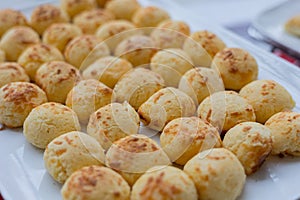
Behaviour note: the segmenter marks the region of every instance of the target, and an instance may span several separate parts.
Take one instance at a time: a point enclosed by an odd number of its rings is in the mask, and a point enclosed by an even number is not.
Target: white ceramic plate
[[[57,200],[61,199],[60,194],[61,185],[57,183],[49,176],[44,167],[43,162],[43,152],[35,148],[26,142],[21,129],[11,130],[0,131],[0,189],[2,194],[6,200],[18,200],[22,199],[37,200]],[[180,19],[189,23],[193,31],[207,29],[214,32],[218,35],[231,47],[240,47],[245,49],[255,56],[260,66],[259,75],[259,79],[272,79],[285,86],[292,95],[297,104],[295,110],[300,112],[300,69],[282,60],[267,52],[262,51],[253,45],[222,28],[207,24],[199,19],[193,14],[181,9],[173,3],[166,0],[145,0],[141,1],[144,5],[154,4],[168,10],[174,19]],[[299,188],[300,182],[300,158],[286,158],[282,159],[275,157],[270,157],[258,172],[253,175],[248,177],[244,191],[239,199],[248,200],[261,199],[284,200],[293,200],[300,197],[300,192]],[[26,13],[31,11],[26,9]]]
[[[282,49],[287,51],[295,56],[300,57],[300,38],[289,34],[284,30],[284,26],[285,22],[295,15],[300,14],[300,0],[289,0],[272,8],[263,12],[256,17],[252,23],[252,27],[256,29],[263,37],[263,39]]]

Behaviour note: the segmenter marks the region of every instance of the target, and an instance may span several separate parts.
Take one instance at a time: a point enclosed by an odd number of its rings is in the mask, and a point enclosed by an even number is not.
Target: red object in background
[[[275,49],[272,50],[273,53],[278,56],[288,61],[289,62],[290,62],[300,67],[300,60],[298,60],[295,58],[286,53],[280,49],[275,48]]]
[[[0,195],[0,200],[4,200],[1,194]]]

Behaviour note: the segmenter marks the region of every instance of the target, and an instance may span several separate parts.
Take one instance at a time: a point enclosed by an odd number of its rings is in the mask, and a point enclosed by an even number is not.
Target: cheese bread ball
[[[111,12],[115,15],[117,19],[124,19],[129,21],[131,20],[134,13],[141,7],[137,0],[109,0],[105,6],[106,10],[110,11]]]
[[[106,85],[111,88],[114,88],[115,85],[122,76],[133,68],[130,62],[127,61],[127,60],[116,57],[111,56],[107,56],[99,59],[92,64],[86,69],[83,72],[83,78],[88,79],[94,79],[98,80]]]
[[[46,168],[48,172],[56,181],[60,183],[64,183],[68,178],[71,174],[85,166],[98,165],[103,166],[105,161],[105,157],[104,150],[96,140],[90,136],[84,133],[76,131],[72,131],[59,136],[50,142],[47,147],[44,153],[44,163]]]
[[[222,147],[222,142],[218,130],[207,122],[202,120],[197,117],[186,117],[182,118],[178,118],[173,120],[166,125],[160,137],[160,143],[163,149],[167,154],[172,161],[180,165],[184,165],[190,159],[201,151],[213,148]]]
[[[68,42],[72,40],[74,38],[78,36],[82,35],[82,33],[81,29],[77,26],[73,24],[67,23],[55,23],[50,26],[44,31],[42,41],[44,42],[43,43],[51,45],[55,47],[61,51],[62,52],[64,52],[64,50]]]
[[[37,86],[31,83],[23,82],[15,82],[4,85],[0,90],[0,123],[10,128],[21,127],[26,118],[32,109],[46,102],[47,102],[47,97],[44,91]]]
[[[0,63],[0,88],[5,85],[12,82],[29,82],[30,80],[28,76],[22,66],[17,63],[11,62],[3,62],[5,63]]]
[[[112,90],[110,88],[98,81],[93,79],[89,79],[87,80],[83,80],[78,83],[69,93],[66,100],[66,105],[71,108],[75,111],[78,117],[80,122],[83,124],[87,124],[90,116],[91,114],[100,108],[110,103],[111,102]]]
[[[4,9],[0,10],[0,39],[4,33],[9,29],[15,26],[26,26],[27,24],[27,20],[25,16],[19,11],[18,11],[11,9]]]
[[[201,45],[207,52],[210,56],[212,58],[220,51],[224,49],[226,46],[224,42],[215,34],[211,32],[206,30],[201,30],[203,31],[198,31],[193,33],[190,37],[195,41]],[[192,59],[198,59],[196,58],[192,57],[194,58]]]
[[[60,3],[61,8],[72,18],[76,15],[84,11],[91,10],[97,8],[97,4],[95,0],[61,0]]]
[[[85,11],[76,16],[75,16],[73,21],[75,25],[76,25],[81,29],[84,34],[95,34],[96,30],[102,25],[107,22],[115,19],[114,15],[110,12],[106,10],[100,9],[95,9],[93,10]]]
[[[49,4],[43,4],[45,5],[40,5],[36,7],[33,11],[31,15],[30,22],[31,27],[35,30],[41,35],[42,35],[45,30],[52,24],[54,23],[65,22],[69,22],[69,16],[63,10],[56,6]]]
[[[113,52],[118,44],[123,40],[131,36],[139,34],[141,35],[142,32],[136,28],[134,24],[128,21],[124,20],[114,20],[106,23],[99,27],[95,34],[101,41],[105,41],[105,42],[109,47],[112,52]]]
[[[0,50],[0,63],[5,62],[6,58],[5,53],[1,48]]]
[[[166,86],[168,86],[177,87],[180,80],[183,74],[189,70],[193,68],[193,64],[190,58],[183,50],[179,49],[166,49],[158,52],[152,57],[150,66],[151,70],[161,75],[165,82]]]
[[[287,155],[300,156],[300,134],[299,136],[300,130],[300,114],[295,112],[291,112],[285,111],[284,112],[280,112],[274,115],[270,118],[269,118],[265,124],[271,131],[272,143],[272,154],[277,155],[281,154],[282,155]]]
[[[134,185],[132,189],[131,200],[159,199],[185,200],[198,200],[196,187],[190,177],[180,169],[170,166],[157,166],[149,169],[145,174],[140,177]]]
[[[77,68],[81,69],[82,70],[86,69],[87,67],[100,58],[105,56],[109,56],[111,54],[110,53],[109,49],[105,43],[101,42],[100,41],[96,36],[92,35],[84,35],[73,38],[70,42],[69,42],[65,48],[64,55],[67,62],[68,62]]]
[[[5,52],[6,60],[9,61],[17,61],[18,58],[25,49],[32,45],[39,43],[40,41],[39,35],[33,30],[31,28],[23,26],[18,26],[10,29],[3,35],[1,40],[0,43],[0,48]]]
[[[181,117],[186,117],[193,116],[196,110],[195,104],[191,98],[187,95],[179,90],[171,87],[167,87],[162,89],[158,91],[149,98],[146,102],[142,104],[138,110],[140,117],[142,122],[150,128],[159,131],[163,129],[165,125],[174,119]]]
[[[257,79],[258,75],[258,66],[255,58],[251,56],[248,52],[242,49],[236,48],[226,48],[216,54],[213,60],[212,68],[219,72],[223,80],[226,89],[239,90],[244,86],[249,83]]]
[[[190,96],[198,106],[203,100],[211,94],[216,93],[214,92],[224,91],[224,85],[222,80],[219,74],[214,70],[210,68],[198,67],[190,70],[185,73],[181,78],[178,87],[178,89],[184,92]]]
[[[212,58],[208,52],[200,43],[201,42],[197,42],[197,40],[193,38],[194,35],[192,34],[191,36],[186,38],[183,44],[182,48],[191,58],[195,66],[200,67],[210,67],[212,62]]]
[[[121,102],[127,101],[133,107],[137,110],[148,98],[156,92],[164,87],[164,81],[160,75],[147,69],[141,68],[137,68],[128,72],[124,75],[121,78],[117,83],[114,88],[113,101],[123,103]]]
[[[47,62],[54,61],[62,61],[65,59],[64,58],[60,51],[56,48],[50,45],[40,43],[29,47],[25,50],[23,52],[18,59],[18,63],[24,68],[26,72],[29,76],[31,80],[35,80],[35,76],[37,71],[40,67],[43,64]]]
[[[136,11],[132,17],[132,20],[134,24],[138,27],[155,27],[161,22],[170,18],[169,14],[164,10],[160,8],[153,6],[149,6],[145,7],[141,7]]]
[[[225,200],[235,200],[241,194],[246,180],[246,176],[242,165],[236,156],[228,150],[221,148],[217,148],[204,151],[195,156],[184,166],[184,170],[193,180],[196,186],[198,193],[198,199]]]
[[[63,200],[94,200],[98,199],[109,200],[129,200],[130,194],[130,187],[127,182],[123,179],[121,175],[109,168],[100,166],[92,165],[94,166],[88,166],[81,169],[73,173],[67,180],[63,186],[61,192]]]
[[[151,32],[151,37],[155,43],[158,47],[163,49],[168,48],[182,48],[184,42],[189,35],[190,34],[190,30],[189,25],[182,21],[166,20],[162,22]]]
[[[273,115],[279,112],[287,110],[291,110],[295,107],[295,102],[289,92],[282,86],[278,83],[272,80],[257,80],[247,85],[241,89],[240,94],[242,97],[246,98],[253,107],[256,115],[257,122],[264,123]]]
[[[157,51],[158,50],[154,42],[150,37],[146,36],[139,35],[135,35],[130,37],[123,40],[116,48],[114,53],[116,57],[117,56],[125,59],[132,63],[133,66],[136,67],[141,66],[141,67],[145,66],[150,63],[150,61],[152,57]]]
[[[65,101],[70,90],[74,87],[76,83],[80,81],[80,74],[78,70],[71,65],[65,62],[61,61],[54,61],[43,64],[37,71],[35,80],[38,86],[39,85],[46,93],[49,101],[51,101],[61,103],[65,103]]]
[[[23,129],[23,133],[28,142],[37,147],[43,149],[45,149],[50,142],[55,138],[65,133],[72,131],[80,131],[81,128],[77,117],[75,112],[71,109],[63,105],[58,103],[50,102],[51,103],[46,103],[39,106],[33,109],[28,116],[24,122]]]
[[[285,23],[285,27],[284,27],[287,32],[298,37],[300,37],[300,15],[296,15],[291,18]]]
[[[150,168],[159,165],[171,165],[170,161],[168,157],[155,141],[143,135],[136,134],[138,135],[130,135],[114,142],[107,152],[106,157],[106,165],[120,173],[127,182],[132,186],[140,176],[146,172]]]
[[[221,131],[227,131],[234,126],[242,122],[251,121],[255,121],[256,117],[252,106],[245,98],[241,97],[238,93],[231,91],[221,91],[215,93],[204,99],[198,108],[197,113],[200,118],[209,122],[216,127]]]
[[[223,140],[223,146],[227,149],[234,153],[240,161],[244,167],[246,175],[249,175],[257,171],[264,162],[267,157],[271,152],[272,148],[272,141],[270,131],[270,129],[265,126],[255,122],[244,122],[235,126],[228,131],[225,136]]]
[[[122,104],[118,103],[112,103],[103,107],[99,109],[91,115],[87,128],[87,133],[95,138],[101,145],[105,150],[108,150],[112,144],[114,142],[129,135],[137,134],[139,129],[139,117],[135,110],[126,102]]]

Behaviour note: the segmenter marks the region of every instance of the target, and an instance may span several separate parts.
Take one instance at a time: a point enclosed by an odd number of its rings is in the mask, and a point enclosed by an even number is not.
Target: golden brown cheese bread
[[[140,121],[139,116],[135,110],[127,102],[121,103],[123,104],[117,103],[112,103],[105,106],[99,109],[90,116],[89,122],[87,126],[87,133],[96,139],[101,145],[107,151],[114,142],[129,135],[137,134],[139,130]]]
[[[24,122],[23,129],[23,133],[28,142],[37,147],[43,149],[45,149],[50,142],[55,138],[65,133],[72,131],[80,131],[81,129],[78,119],[75,112],[69,108],[63,105],[58,103],[50,102],[51,103],[46,103],[39,106],[33,109],[28,116]]]
[[[0,88],[5,85],[12,82],[28,82],[30,81],[29,77],[26,73],[22,66],[17,63],[11,62],[2,62],[4,63],[0,63]]]
[[[32,45],[39,43],[40,41],[39,35],[32,29],[28,27],[22,26],[15,26],[7,31],[2,37],[1,41],[0,42],[0,48],[5,52],[6,60],[9,61],[17,61],[19,57],[25,49],[26,49]]]
[[[122,19],[130,21],[132,18],[132,17],[134,14],[141,6],[137,0],[109,0],[105,6],[106,10],[110,11],[111,12],[115,15],[117,19]]]
[[[50,4],[43,4],[45,5],[40,5],[35,8],[32,12],[30,20],[30,23],[31,27],[41,35],[42,35],[45,30],[52,24],[54,23],[65,22],[69,22],[70,19],[69,18],[68,14],[58,7]]]
[[[0,123],[8,127],[12,128],[21,127],[29,113],[30,113],[32,109],[42,104],[47,102],[47,97],[44,91],[34,84],[25,82],[14,82],[4,85],[0,90]]]
[[[44,163],[46,168],[48,172],[56,181],[60,183],[64,183],[68,178],[72,174],[76,171],[86,166],[97,165],[103,166],[105,161],[105,156],[104,151],[98,142],[92,137],[84,133],[76,131],[72,131],[59,136],[50,142],[47,147],[44,153]]]
[[[234,153],[238,158],[244,167],[246,175],[249,175],[257,171],[271,152],[272,148],[272,141],[271,136],[270,129],[263,125],[255,122],[244,122],[235,126],[228,131],[225,136],[223,140],[223,146],[227,149]]]
[[[38,70],[36,74],[35,80],[37,85],[39,85],[46,93],[49,101],[51,101],[61,103],[65,103],[65,101],[70,90],[74,87],[76,83],[80,81],[81,77],[79,72],[76,68],[69,64],[63,61],[51,61],[53,62],[48,62],[42,65]]]
[[[89,120],[91,114],[100,108],[110,103],[111,103],[112,89],[111,89],[102,83],[97,80],[91,79],[87,79],[89,80],[83,80],[78,83],[72,88],[67,97],[66,101],[66,105],[71,108],[75,111],[78,117],[80,122],[83,124],[87,124]]]
[[[66,183],[62,186],[61,192],[63,200],[93,200],[97,199],[106,200],[129,200],[130,194],[130,188],[127,182],[117,173],[110,168],[94,165],[90,166],[84,167],[83,168],[75,172],[67,179]]]
[[[172,161],[180,165],[183,165],[194,156],[200,152],[208,149],[222,147],[222,142],[218,130],[207,122],[202,120],[197,117],[181,117],[173,120],[166,125],[162,132],[160,136],[160,143],[163,149],[167,154]]]
[[[291,95],[283,86],[276,82],[272,80],[258,80],[252,82],[248,84],[240,90],[240,95],[248,100],[253,107],[255,112],[257,122],[264,123],[273,115],[279,112],[287,110],[291,110],[295,107],[295,103]]]
[[[271,130],[272,144],[272,154],[277,155],[281,154],[282,155],[287,155],[300,156],[300,134],[299,136],[300,128],[300,114],[296,112],[287,111],[283,111],[278,113],[274,115],[266,121],[265,125]]]
[[[235,200],[241,194],[246,180],[246,176],[242,165],[236,156],[228,150],[223,148],[218,148],[216,149],[209,149],[200,153],[192,158],[184,167],[184,171],[191,177],[195,184],[197,189],[198,195],[198,199],[228,200]]]
[[[194,184],[190,177],[181,170],[177,168],[169,166],[157,166],[151,168],[143,175],[139,178],[132,188],[131,200],[162,199],[190,200],[197,200],[197,192]]]

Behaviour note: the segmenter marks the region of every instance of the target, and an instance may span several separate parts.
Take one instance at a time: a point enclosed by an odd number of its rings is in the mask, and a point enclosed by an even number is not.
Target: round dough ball
[[[169,14],[164,10],[160,8],[153,6],[149,6],[145,7],[141,7],[136,11],[132,17],[132,20],[134,24],[138,27],[155,27],[161,22],[170,18]]]
[[[195,66],[202,67],[210,67],[212,62],[212,58],[211,57],[205,48],[198,42],[193,38],[193,34],[192,33],[191,37],[187,37],[184,42],[182,47],[185,52],[190,56]]]
[[[292,97],[286,89],[278,83],[272,80],[258,80],[253,82],[252,82],[247,85],[241,89],[240,94],[242,97],[246,98],[253,107],[256,115],[257,122],[264,123],[273,115],[279,112],[286,110],[291,110],[295,107],[295,103]]]
[[[43,43],[51,45],[55,47],[61,51],[62,52],[63,52],[68,42],[70,41],[74,38],[78,36],[82,35],[82,33],[81,29],[77,26],[73,24],[67,23],[55,23],[50,26],[44,31],[42,41],[43,39]]]
[[[90,136],[84,133],[76,131],[72,131],[64,134],[57,137],[49,143],[44,153],[44,163],[46,168],[48,172],[56,181],[60,183],[64,183],[68,178],[71,174],[85,166],[98,165],[103,166],[105,161],[105,157],[104,150],[96,140]]]
[[[272,154],[276,155],[280,154],[283,155],[287,155],[300,156],[300,134],[299,136],[300,130],[300,114],[295,112],[290,112],[286,111],[284,112],[280,112],[274,115],[270,118],[269,118],[265,124],[271,131],[272,143]]]
[[[159,131],[163,129],[165,125],[174,119],[181,117],[185,117],[194,116],[196,109],[195,105],[193,101],[189,96],[177,89],[172,87],[168,87],[162,89],[158,91],[149,98],[146,102],[142,104],[138,110],[140,117],[142,122],[150,128]]]
[[[190,37],[195,41],[201,45],[207,52],[211,57],[212,58],[220,51],[227,47],[226,46],[225,44],[218,36],[211,32],[206,30],[202,30],[204,31],[198,31],[193,33]]]
[[[76,25],[81,29],[84,34],[95,34],[98,28],[102,25],[107,22],[115,19],[114,15],[110,12],[106,10],[100,9],[95,9],[93,10],[85,11],[76,16],[75,16],[73,21],[75,25]]]
[[[18,11],[11,9],[2,9],[4,10],[0,10],[0,39],[4,33],[9,29],[15,26],[26,26],[27,24],[27,20],[25,16],[19,11]]]
[[[15,82],[4,85],[0,90],[0,123],[10,128],[21,127],[26,118],[32,109],[46,102],[47,102],[47,97],[44,91],[37,86],[31,83],[23,82]]]
[[[202,151],[213,148],[222,147],[222,142],[218,130],[207,122],[202,120],[197,117],[186,117],[182,118],[178,118],[173,120],[166,125],[160,137],[160,143],[163,149],[167,154],[172,161],[180,165],[185,165],[188,160],[189,160],[197,154]]]
[[[106,157],[106,165],[120,173],[127,182],[132,186],[140,176],[146,172],[150,168],[159,165],[171,165],[170,161],[168,157],[155,141],[143,135],[130,135],[126,137],[116,141],[112,145],[107,152]]]
[[[1,49],[0,50],[0,63],[5,62],[6,58],[5,52]]]
[[[193,182],[189,176],[181,170],[177,168],[170,166],[155,166],[157,167],[150,168],[145,174],[140,177],[134,185],[132,189],[131,200],[159,199],[185,200],[196,200],[198,199],[197,195],[197,191]]]
[[[124,20],[114,20],[106,23],[99,27],[95,34],[101,41],[105,41],[105,42],[109,47],[112,52],[113,52],[118,44],[125,39],[131,36],[136,35],[141,35],[142,31],[136,28],[134,24],[128,21]]]
[[[133,66],[136,67],[140,66],[143,67],[150,63],[152,56],[158,51],[154,42],[150,37],[141,35],[135,35],[125,39],[116,47],[114,55],[125,59],[132,63]]]
[[[223,140],[223,146],[227,149],[234,153],[240,161],[244,167],[246,175],[249,175],[257,171],[271,152],[272,148],[272,141],[270,131],[270,129],[265,126],[255,122],[244,122],[235,126],[228,131],[225,136]]]
[[[241,194],[246,180],[246,176],[242,165],[236,156],[228,150],[220,148],[203,151],[194,157],[184,166],[184,170],[193,180],[196,186],[198,193],[198,199],[230,200],[235,200]]]
[[[287,32],[298,37],[300,37],[300,15],[296,15],[291,18],[285,23],[285,27],[284,27]]]
[[[257,79],[258,75],[258,66],[255,58],[251,56],[248,52],[242,49],[236,48],[225,48],[225,49],[216,54],[213,60],[212,68],[219,72],[223,80],[226,89],[239,90],[247,84]]]
[[[46,93],[49,101],[51,101],[61,103],[65,103],[65,101],[70,90],[74,87],[76,83],[80,81],[80,74],[78,70],[71,65],[65,62],[61,61],[51,61],[53,62],[48,62],[42,65],[37,71],[35,80],[38,86],[39,85]]]
[[[56,6],[49,4],[43,4],[45,5],[40,5],[36,7],[33,11],[31,15],[30,23],[31,27],[37,31],[41,36],[45,30],[52,24],[54,23],[65,22],[69,22],[69,17],[63,10]]]
[[[28,142],[37,147],[43,149],[45,149],[50,142],[55,138],[65,133],[72,131],[80,131],[81,128],[77,117],[75,112],[71,109],[63,105],[58,103],[50,102],[51,103],[46,103],[39,106],[33,109],[28,116],[24,122],[23,133]]]
[[[90,116],[91,114],[100,108],[110,103],[111,101],[112,91],[113,90],[108,87],[97,80],[90,79],[88,80],[83,80],[78,83],[69,93],[66,100],[66,105],[74,110],[78,117],[80,122],[83,124],[87,124]]]
[[[84,11],[91,10],[97,8],[97,4],[95,0],[61,0],[60,3],[61,8],[72,18],[76,15]]]
[[[92,166],[88,166],[81,169],[73,173],[67,180],[63,186],[61,192],[63,200],[95,200],[99,199],[112,200],[129,200],[130,194],[130,187],[126,181],[116,172],[106,167],[98,166],[94,165]]]
[[[122,104],[118,103],[112,103],[101,108],[92,114],[89,121],[87,128],[87,133],[95,138],[101,145],[105,150],[108,150],[112,144],[114,142],[129,135],[137,134],[139,129],[139,117],[135,110],[126,102]]]
[[[182,48],[184,42],[189,35],[190,34],[190,30],[189,25],[182,21],[166,20],[162,22],[151,32],[151,37],[155,43],[158,47],[163,49],[168,48]]]
[[[242,122],[251,121],[255,121],[256,117],[252,106],[245,98],[241,97],[238,93],[231,91],[221,91],[215,93],[204,99],[198,108],[197,113],[200,118],[209,122],[214,126],[218,128],[218,130],[227,132],[231,128],[238,124]]]
[[[183,50],[179,49],[166,49],[158,52],[152,57],[150,66],[151,70],[161,75],[165,82],[166,86],[168,86],[177,87],[180,80],[183,74],[187,71],[193,68],[193,64],[190,58]]]
[[[164,87],[164,82],[160,75],[147,69],[141,68],[137,68],[131,71],[122,76],[122,77],[117,83],[114,88],[113,97],[113,101],[123,103],[121,102],[128,101],[131,106],[137,110],[148,98],[156,92]]]
[[[185,73],[180,80],[178,87],[178,89],[184,92],[190,96],[194,101],[196,105],[200,104],[203,100],[211,94],[216,93],[214,92],[224,91],[224,85],[222,80],[218,73],[214,70],[210,68],[198,67],[190,70]]]
[[[92,35],[83,35],[74,38],[68,43],[65,49],[64,54],[66,61],[68,62],[77,68],[81,69],[82,70],[86,69],[87,67],[97,60],[102,57],[109,56],[110,52],[108,47],[105,43],[101,42],[100,41],[96,36]]]
[[[116,17],[118,19],[120,19],[131,20],[134,13],[141,7],[137,0],[110,0],[105,6],[106,10],[108,10],[113,13]]]
[[[32,45],[39,43],[40,41],[39,35],[33,30],[31,28],[23,26],[18,26],[10,29],[3,35],[1,40],[0,43],[0,47],[4,52],[5,50],[6,60],[9,61],[17,61],[18,58],[25,49]]]
[[[12,82],[29,82],[30,80],[28,76],[22,66],[17,63],[9,62],[3,62],[5,63],[0,63],[0,88],[5,85]]]
[[[24,51],[23,52],[18,59],[18,63],[24,68],[26,72],[29,76],[31,80],[35,80],[35,76],[37,71],[40,67],[43,64],[47,62],[54,61],[62,61],[65,59],[64,58],[60,51],[54,47],[50,45],[40,43],[29,47]]]
[[[107,57],[103,57],[96,61],[87,68],[87,69],[83,71],[83,77],[86,79],[94,79],[98,80],[106,85],[111,88],[114,88],[115,85],[122,76],[133,68],[131,64],[131,63],[124,59],[119,58],[117,57],[109,56]]]

